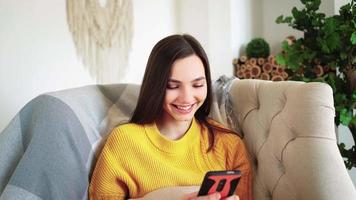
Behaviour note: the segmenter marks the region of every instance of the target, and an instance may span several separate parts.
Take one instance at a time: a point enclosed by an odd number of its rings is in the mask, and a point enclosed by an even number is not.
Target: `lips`
[[[182,114],[187,114],[191,112],[193,110],[195,103],[194,104],[186,105],[178,105],[172,104],[176,111]]]

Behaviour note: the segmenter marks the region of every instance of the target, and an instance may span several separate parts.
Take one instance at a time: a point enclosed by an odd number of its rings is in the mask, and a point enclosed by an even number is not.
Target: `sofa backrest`
[[[234,103],[233,108],[236,120],[236,130],[244,134],[244,141],[250,154],[254,169],[254,197],[259,200],[276,199],[356,199],[356,191],[348,174],[337,146],[334,121],[335,114],[332,89],[329,85],[322,83],[309,83],[289,81],[276,82],[257,80],[238,80],[233,83],[229,92]]]

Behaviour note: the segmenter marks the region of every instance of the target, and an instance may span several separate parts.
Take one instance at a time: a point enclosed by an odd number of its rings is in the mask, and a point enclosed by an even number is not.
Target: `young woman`
[[[213,170],[227,170],[238,169],[243,173],[235,194],[227,199],[233,199],[252,200],[251,184],[252,178],[251,170],[244,144],[238,135],[222,126],[208,117],[212,100],[211,78],[208,60],[206,54],[198,41],[189,35],[172,35],[161,40],[155,45],[149,57],[136,108],[132,117],[130,123],[119,126],[113,130],[108,139],[98,160],[90,183],[89,194],[90,199],[110,199],[143,198],[150,193],[156,195],[155,199],[172,199],[171,197],[163,196],[159,197],[159,189],[183,186],[199,186],[206,172]],[[220,199],[219,194],[196,198],[196,193],[190,193],[181,198],[186,199]]]

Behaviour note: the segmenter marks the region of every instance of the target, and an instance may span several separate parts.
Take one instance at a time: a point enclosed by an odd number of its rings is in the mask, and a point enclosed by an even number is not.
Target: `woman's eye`
[[[198,88],[205,86],[203,85],[205,84],[195,84],[197,85],[193,85],[193,87]]]
[[[180,86],[175,85],[167,85],[167,89],[176,89]]]

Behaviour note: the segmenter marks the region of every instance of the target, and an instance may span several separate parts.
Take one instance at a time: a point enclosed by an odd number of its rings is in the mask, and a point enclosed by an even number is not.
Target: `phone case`
[[[216,192],[220,192],[221,198],[224,198],[233,195],[235,191],[239,181],[241,177],[241,173],[240,170],[227,170],[225,171],[211,171],[207,172],[205,176],[199,191],[198,196],[202,196],[211,194]]]

